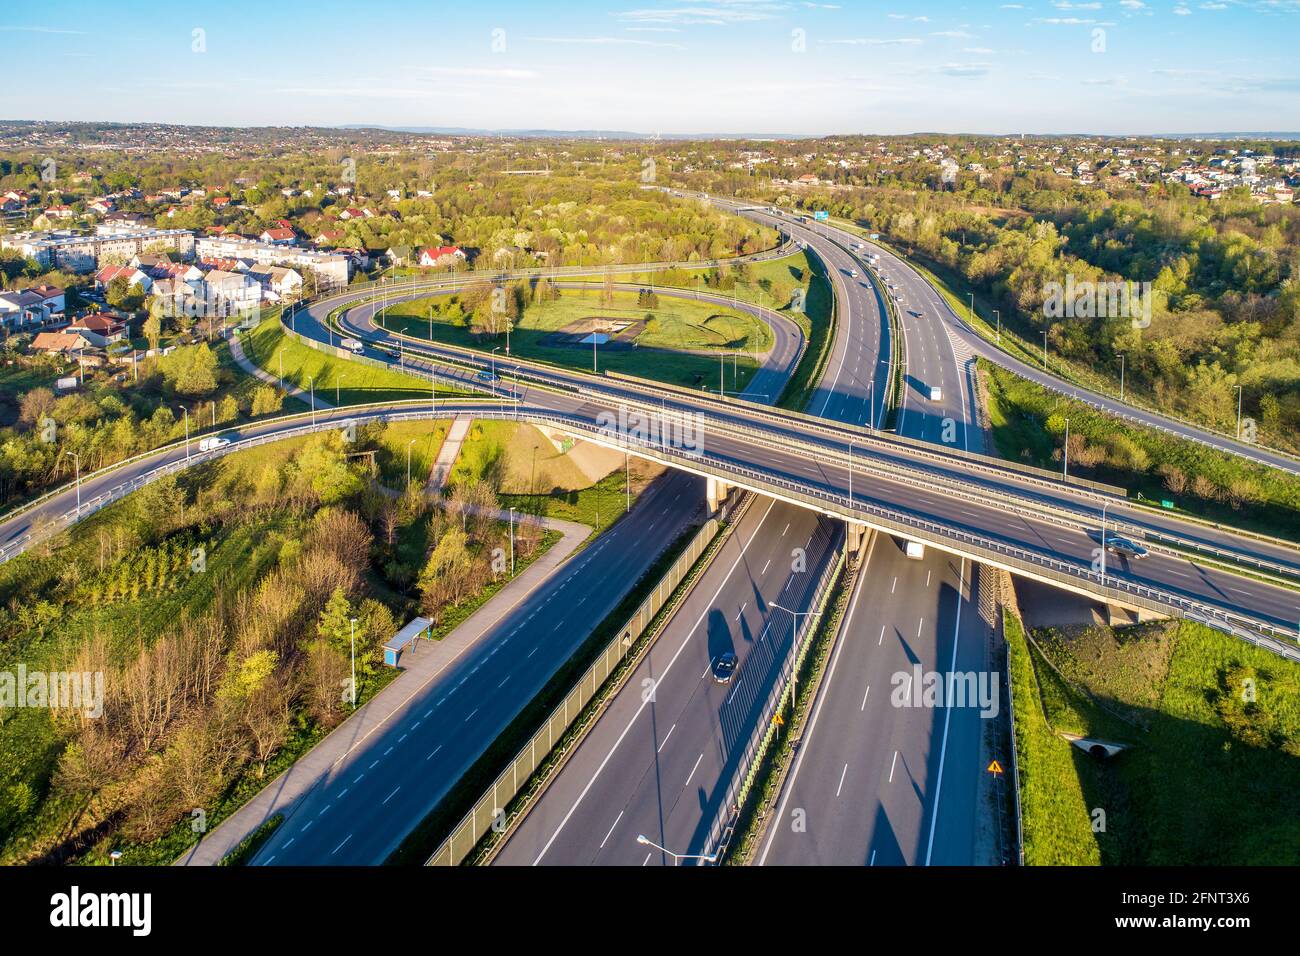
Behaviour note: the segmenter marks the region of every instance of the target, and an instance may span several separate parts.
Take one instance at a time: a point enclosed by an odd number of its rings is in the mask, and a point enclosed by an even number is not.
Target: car
[[[738,658],[734,652],[725,652],[715,657],[711,665],[711,669],[714,681],[721,684],[727,684],[731,682],[738,667]]]
[[[1117,555],[1137,559],[1147,556],[1149,550],[1130,539],[1114,534],[1107,534],[1105,540],[1106,550]]]

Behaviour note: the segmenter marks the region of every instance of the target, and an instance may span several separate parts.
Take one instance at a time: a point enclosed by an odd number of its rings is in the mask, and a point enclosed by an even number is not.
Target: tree
[[[156,350],[159,348],[161,339],[162,329],[161,317],[156,310],[151,309],[143,325],[143,332],[151,349]]]
[[[205,342],[197,345],[179,348],[159,361],[159,365],[164,377],[164,381],[177,395],[200,396],[211,394],[217,387],[216,373],[218,362],[216,355]]]
[[[253,393],[251,405],[251,416],[256,417],[277,413],[281,410],[283,402],[283,394],[277,389],[269,385],[257,386]]]

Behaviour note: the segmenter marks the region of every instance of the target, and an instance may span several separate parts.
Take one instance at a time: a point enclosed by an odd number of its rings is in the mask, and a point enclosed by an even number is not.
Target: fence
[[[709,518],[646,598],[528,742],[427,861],[428,866],[456,866],[466,858],[490,828],[504,821],[504,809],[526,784],[627,654],[712,542],[720,528],[718,519]]]

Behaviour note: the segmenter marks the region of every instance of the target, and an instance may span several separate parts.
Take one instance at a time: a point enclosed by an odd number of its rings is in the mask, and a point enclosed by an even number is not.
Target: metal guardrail
[[[721,527],[716,518],[709,518],[644,600],[534,734],[426,862],[426,866],[455,866],[464,861],[490,829],[501,820],[505,809],[530,779],[630,650],[712,542]]]
[[[1011,772],[1015,812],[1017,865],[1024,866],[1024,857],[1023,818],[1020,791],[1020,779],[1018,763],[1018,748],[1015,718],[1015,703],[1010,652],[1006,656],[1006,665],[1007,695],[1009,720]],[[1006,606],[999,595],[998,606],[998,620],[999,636],[1006,646],[1005,627]]]

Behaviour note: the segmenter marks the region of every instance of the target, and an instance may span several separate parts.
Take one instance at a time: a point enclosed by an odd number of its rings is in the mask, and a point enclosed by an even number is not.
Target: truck
[[[929,397],[931,401],[941,401],[943,397],[942,388],[936,385],[931,385],[929,391]]]
[[[925,547],[923,542],[908,540],[905,545],[905,554],[910,559],[920,560],[924,557],[925,551]]]
[[[215,450],[230,444],[229,439],[217,437],[210,437],[202,439],[199,443],[199,452],[206,452]]]
[[[364,351],[364,344],[355,338],[348,337],[342,339],[340,343],[342,347],[347,349],[355,354],[362,354]]]

